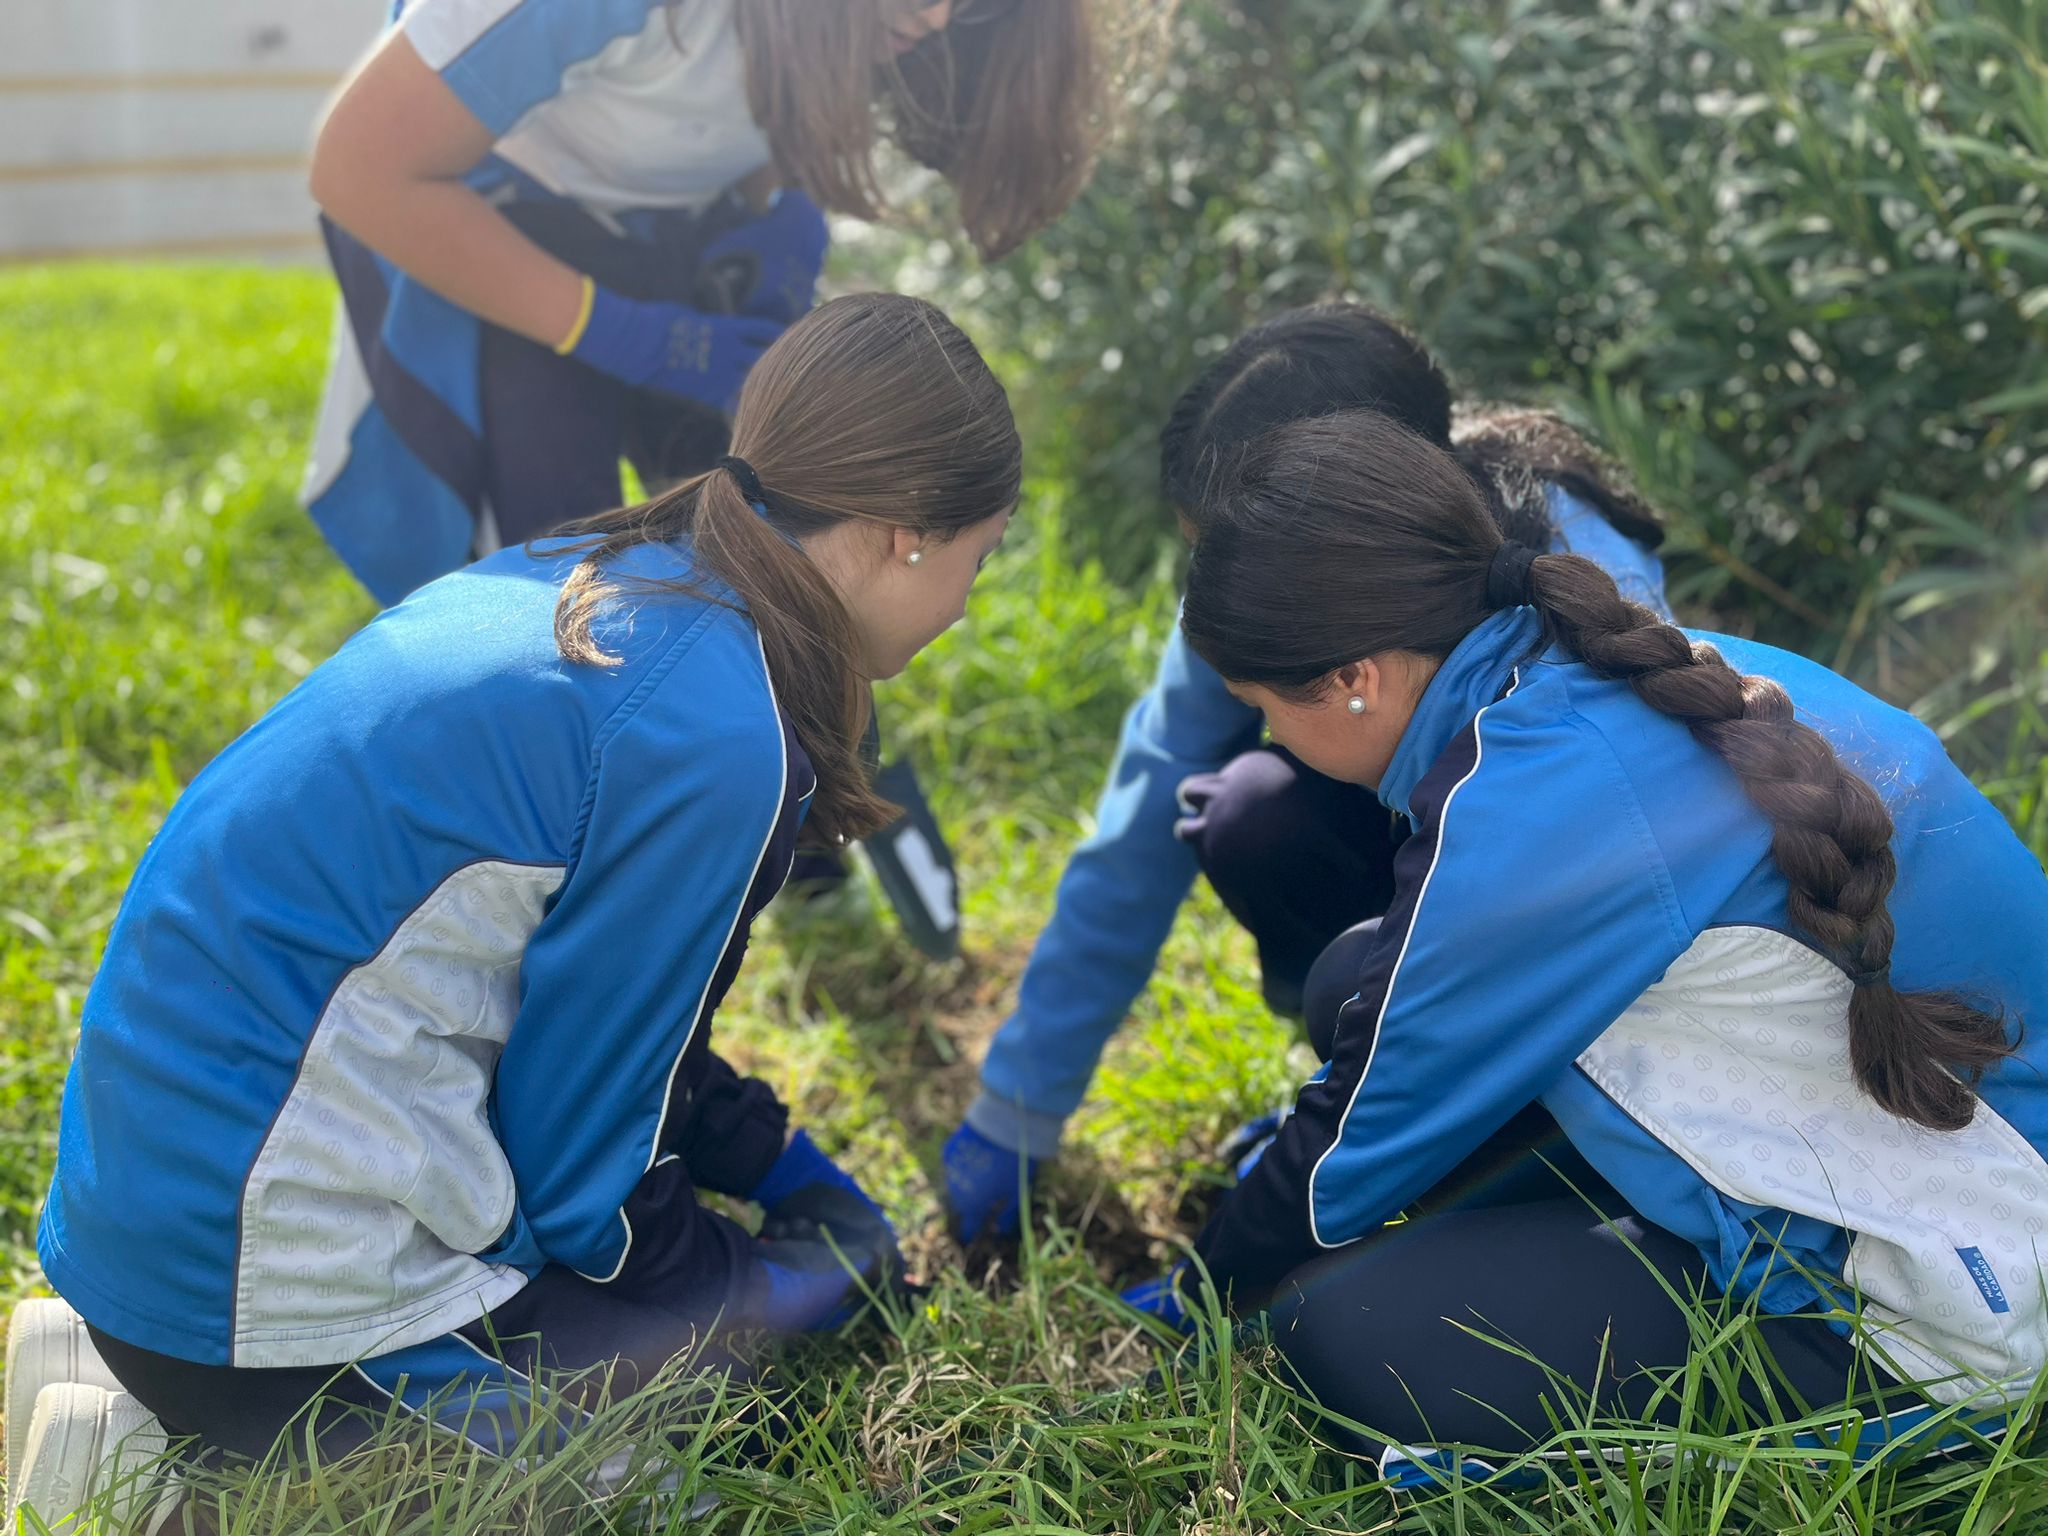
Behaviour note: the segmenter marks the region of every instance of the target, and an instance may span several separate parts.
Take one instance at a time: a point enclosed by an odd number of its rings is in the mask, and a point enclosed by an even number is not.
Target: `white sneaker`
[[[150,1536],[167,1527],[180,1502],[176,1477],[159,1468],[169,1444],[161,1423],[127,1392],[67,1381],[47,1386],[36,1397],[20,1468],[10,1467],[10,1528],[31,1528],[23,1516],[29,1513],[53,1534],[82,1536],[90,1528],[138,1532]],[[104,1500],[94,1512],[107,1522],[91,1521],[85,1510],[96,1499]]]
[[[93,1348],[84,1323],[75,1310],[58,1297],[26,1299],[15,1306],[10,1319],[5,1350],[5,1455],[10,1487],[18,1487],[26,1464],[25,1454],[34,1405],[44,1387],[72,1381],[114,1390],[121,1386]]]

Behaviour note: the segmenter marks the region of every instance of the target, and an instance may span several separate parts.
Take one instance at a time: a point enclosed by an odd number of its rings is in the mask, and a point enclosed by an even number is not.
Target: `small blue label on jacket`
[[[1996,1314],[2009,1313],[2010,1309],[2007,1299],[1990,1264],[1976,1246],[1955,1250],[1992,1312]]]

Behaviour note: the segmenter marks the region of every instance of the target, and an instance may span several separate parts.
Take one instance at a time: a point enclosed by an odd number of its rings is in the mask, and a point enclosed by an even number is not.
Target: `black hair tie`
[[[745,500],[765,511],[766,493],[754,468],[744,459],[735,455],[726,455],[717,459],[715,468],[723,469],[732,475]]]
[[[1540,552],[1527,545],[1511,541],[1502,544],[1495,553],[1488,568],[1486,584],[1486,600],[1491,609],[1504,609],[1525,605],[1531,602],[1530,571]]]
[[[1860,989],[1867,986],[1890,983],[1891,969],[1889,964],[1881,967],[1848,973],[1852,988]]]

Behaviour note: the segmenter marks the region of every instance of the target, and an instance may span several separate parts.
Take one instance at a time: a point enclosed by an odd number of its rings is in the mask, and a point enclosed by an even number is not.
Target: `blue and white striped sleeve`
[[[663,0],[411,0],[397,22],[420,57],[494,135],[502,136],[534,107],[560,93],[566,73],[621,38],[640,34]]]
[[[1196,1250],[1219,1287],[1250,1303],[1318,1252],[1359,1239],[1394,1217],[1567,1071],[1581,1052],[1682,953],[1689,939],[1668,879],[1623,773],[1604,742],[1570,715],[1495,720],[1496,704],[1465,728],[1424,776],[1411,800],[1420,828],[1397,855],[1397,897],[1361,970],[1358,993],[1342,1010],[1327,1074],[1301,1091],[1296,1113],[1197,1240]]]

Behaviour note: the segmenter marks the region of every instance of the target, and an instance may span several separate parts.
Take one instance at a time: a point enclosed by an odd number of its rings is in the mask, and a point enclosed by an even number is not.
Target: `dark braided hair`
[[[1339,666],[1398,651],[1440,660],[1500,605],[1496,564],[1505,543],[1469,477],[1443,451],[1373,412],[1356,412],[1283,426],[1248,446],[1209,497],[1190,571],[1182,622],[1191,646],[1227,680],[1264,685],[1293,698],[1319,698]],[[1841,762],[1826,739],[1796,718],[1791,699],[1774,679],[1737,673],[1717,651],[1622,597],[1606,572],[1582,557],[1522,552],[1502,563],[1519,573],[1518,597],[1536,608],[1550,641],[1603,677],[1625,681],[1646,704],[1683,724],[1736,773],[1747,795],[1772,823],[1772,855],[1788,883],[1791,921],[1851,975],[1850,1058],[1857,1082],[1884,1110],[1935,1130],[1956,1130],[1971,1121],[1978,1076],[2012,1051],[2003,1021],[1951,995],[1900,992],[1889,978],[1895,927],[1886,904],[1896,875],[1890,814],[1872,786]]]
[[[1352,410],[1374,410],[1454,454],[1485,494],[1495,521],[1507,537],[1543,549],[1554,541],[1546,481],[1593,505],[1624,535],[1653,550],[1664,540],[1656,514],[1630,487],[1622,471],[1559,418],[1548,412],[1503,406],[1468,411],[1457,404],[1446,376],[1426,348],[1390,318],[1362,304],[1332,302],[1288,310],[1246,331],[1181,394],[1160,434],[1162,494],[1199,536],[1205,493],[1253,439],[1276,426]]]
[[[1508,405],[1466,405],[1461,402],[1454,414],[1451,443],[1460,462],[1485,488],[1496,507],[1544,507],[1543,483],[1556,484],[1575,498],[1594,506],[1614,529],[1650,551],[1662,547],[1666,534],[1658,513],[1636,490],[1622,467],[1553,412]],[[1495,511],[1507,537],[1542,547],[1549,539],[1534,539]]]

